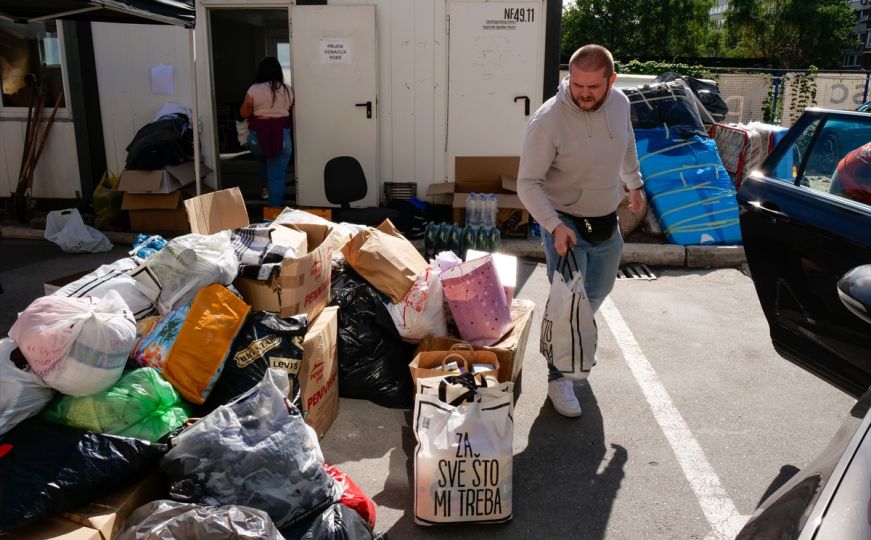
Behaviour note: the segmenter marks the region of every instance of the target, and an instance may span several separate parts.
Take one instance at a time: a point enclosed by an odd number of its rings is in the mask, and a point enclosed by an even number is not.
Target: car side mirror
[[[846,273],[838,282],[837,287],[837,291],[840,299],[847,309],[866,322],[871,324],[871,264],[867,264],[855,268]]]

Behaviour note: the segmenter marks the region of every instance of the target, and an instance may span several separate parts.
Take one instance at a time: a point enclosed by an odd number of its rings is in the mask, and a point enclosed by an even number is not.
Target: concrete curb
[[[621,258],[621,264],[639,263],[651,266],[666,266],[696,268],[715,268],[740,266],[746,262],[743,246],[685,246],[655,243],[626,243]],[[523,239],[503,239],[503,251],[512,255],[544,260],[544,250],[542,242]],[[1,226],[0,231],[0,238],[36,240],[44,240],[44,233],[42,229],[14,226]],[[123,232],[103,231],[113,244],[131,246],[136,236],[134,233]],[[416,243],[422,247],[422,241],[417,241]]]
[[[639,263],[651,266],[666,266],[696,268],[715,268],[740,266],[746,262],[743,246],[686,246],[657,243],[625,243],[620,264]],[[503,252],[518,256],[529,257],[543,260],[545,255],[542,242],[519,239],[504,239],[503,244]]]

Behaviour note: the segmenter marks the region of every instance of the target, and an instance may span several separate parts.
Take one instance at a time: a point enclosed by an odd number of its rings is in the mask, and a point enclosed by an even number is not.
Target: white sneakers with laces
[[[572,381],[566,378],[562,378],[548,382],[548,398],[550,399],[555,410],[560,414],[567,417],[578,417],[582,415],[582,410],[578,400],[574,392],[574,386]]]

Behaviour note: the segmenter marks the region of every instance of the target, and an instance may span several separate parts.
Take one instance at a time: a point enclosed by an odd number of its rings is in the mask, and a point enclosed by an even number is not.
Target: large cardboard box
[[[148,233],[178,233],[185,234],[191,231],[183,204],[184,199],[195,196],[195,189],[185,189],[165,194],[146,194],[125,192],[122,201],[122,210],[128,211],[132,231]]]
[[[272,224],[277,228],[285,227],[305,232],[307,240],[307,253],[303,256],[285,259],[281,264],[279,271],[268,281],[262,281],[238,277],[233,283],[245,300],[256,311],[266,311],[278,313],[283,317],[304,313],[313,321],[327,304],[330,296],[331,264],[333,246],[330,238],[332,226],[309,224]],[[239,188],[232,188],[184,200],[192,233],[211,234],[224,230],[242,227],[249,225],[248,215]]]
[[[21,540],[111,540],[117,536],[130,514],[142,504],[165,497],[167,492],[165,481],[160,474],[154,473],[130,487],[118,490],[81,508],[41,521],[37,524],[14,531],[14,538]],[[0,534],[0,539],[8,537]]]
[[[315,429],[319,438],[323,438],[337,416],[339,405],[337,340],[338,322],[338,307],[332,306],[325,308],[310,325],[304,339],[304,353],[298,376],[300,383],[302,406],[306,422]]]
[[[534,303],[527,300],[514,300],[511,305],[511,315],[514,326],[512,330],[497,343],[492,346],[473,346],[474,350],[492,351],[496,354],[499,363],[498,380],[503,381],[510,381],[519,382],[522,368],[522,363],[529,335],[534,307]],[[455,338],[429,336],[420,342],[414,354],[431,351],[448,351],[452,345],[463,342]],[[515,390],[515,396],[519,391],[519,385]]]
[[[150,171],[144,170],[123,170],[119,180],[118,191],[134,193],[168,194],[191,184],[195,183],[196,177],[194,162],[190,161],[177,165],[169,166],[163,169]],[[201,163],[200,175],[202,179],[211,172],[210,168]]]
[[[427,196],[447,195],[451,197],[451,204],[453,208],[453,223],[465,224],[465,207],[467,193],[496,193],[498,211],[497,226],[504,237],[525,237],[530,217],[516,193],[516,181],[519,164],[519,156],[492,157],[488,156],[483,157],[457,156],[455,160],[455,181],[448,183],[435,183],[428,186]]]

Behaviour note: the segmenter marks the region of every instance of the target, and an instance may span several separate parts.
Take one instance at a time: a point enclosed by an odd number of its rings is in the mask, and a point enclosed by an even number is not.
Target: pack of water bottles
[[[488,252],[497,252],[501,247],[501,234],[496,224],[498,209],[496,195],[484,193],[468,193],[466,200],[466,218],[464,228],[455,223],[429,223],[424,233],[424,243],[425,257],[429,259],[434,257],[436,253],[443,251],[453,251],[464,259],[469,249]]]

